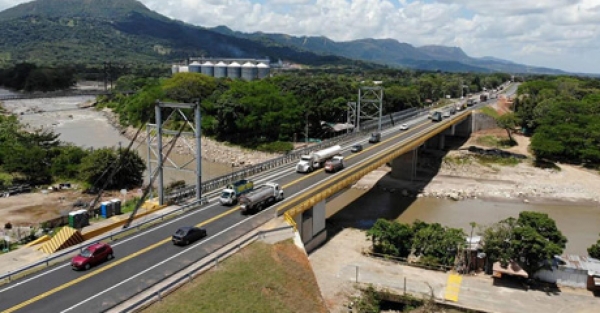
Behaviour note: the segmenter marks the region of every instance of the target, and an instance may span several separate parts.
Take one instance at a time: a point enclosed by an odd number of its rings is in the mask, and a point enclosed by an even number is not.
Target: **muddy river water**
[[[545,212],[556,221],[558,226],[568,239],[566,253],[586,255],[586,249],[597,240],[600,232],[600,209],[597,205],[557,204],[550,203],[536,204],[517,202],[472,200],[456,201],[428,198],[409,199],[374,188],[369,192],[351,189],[329,202],[327,208],[330,222],[348,227],[368,228],[379,217],[398,220],[402,222],[410,223],[417,219],[429,222],[437,222],[446,226],[463,228],[467,234],[470,230],[469,222],[474,222],[478,225],[487,225],[511,216],[517,217],[520,211],[529,210]],[[89,109],[82,110],[77,108],[77,104],[94,99],[90,97],[54,98],[52,99],[8,101],[3,105],[10,110],[19,114],[22,121],[36,127],[44,126],[60,134],[60,139],[79,146],[98,148],[108,146],[128,145],[130,141],[124,137],[108,123],[106,118],[99,112]],[[230,166],[203,160],[202,165],[203,181],[231,172]],[[194,183],[194,174],[165,169],[165,182],[181,179]],[[133,145],[142,157],[147,161],[148,149],[145,143]],[[188,160],[186,156],[174,155],[173,159],[179,164]],[[42,109],[47,112],[39,113],[32,112],[33,108]],[[0,89],[0,94],[8,94],[8,91]]]
[[[350,189],[327,204],[327,214],[330,222],[338,226],[368,229],[378,218],[395,219],[403,223],[411,223],[417,219],[431,223],[436,222],[448,227],[463,228],[466,233],[471,233],[470,221],[482,226],[491,224],[512,216],[517,218],[520,211],[536,211],[546,213],[557,222],[557,226],[568,239],[565,253],[572,254],[587,255],[587,247],[599,240],[600,226],[600,207],[596,205],[571,203],[548,203],[538,204],[499,200],[483,200],[477,199],[457,201],[433,198],[406,198],[397,193],[393,194],[375,187],[369,191]],[[479,227],[476,226],[474,234]]]

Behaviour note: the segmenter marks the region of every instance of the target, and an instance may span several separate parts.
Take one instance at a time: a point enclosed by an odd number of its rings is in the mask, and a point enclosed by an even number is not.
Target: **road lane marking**
[[[80,282],[97,275],[107,270],[117,266],[129,260],[154,249],[170,241],[172,238],[166,238],[154,244],[133,253],[123,258],[109,264],[92,272],[38,295],[30,299],[3,311],[3,313],[10,313],[20,309],[58,292],[63,290]],[[239,210],[239,205],[233,208],[196,225],[199,227],[203,226]],[[397,139],[407,132],[400,132],[400,133],[377,144],[369,147],[362,152],[364,152],[379,148],[383,144]],[[319,173],[318,171],[304,176],[289,183],[283,186],[286,188],[299,182],[307,179]],[[211,239],[237,225],[244,221],[241,221],[202,242],[205,242]],[[426,121],[413,128],[418,130],[428,124]],[[350,159],[358,156],[361,154],[353,154],[347,158]],[[309,187],[294,195],[305,193]],[[148,271],[147,270],[134,276],[136,277]],[[414,137],[417,134],[410,135],[407,139]],[[161,261],[163,263],[173,258]],[[7,291],[10,288],[6,288],[1,291]],[[66,264],[60,267],[68,266],[70,264]],[[388,151],[391,147],[384,150]],[[51,270],[54,271],[59,268]],[[141,234],[135,236],[141,236]]]
[[[103,267],[99,268],[95,271],[79,277],[71,281],[40,294],[6,310],[2,313],[10,313],[21,309],[31,304],[83,281],[99,274],[117,266],[146,252],[150,251],[170,241],[172,238],[166,238],[154,244],[133,253],[125,257],[116,260]],[[236,207],[196,225],[196,226],[200,227],[221,218],[239,209]],[[205,242],[230,228],[228,228],[199,243]],[[239,225],[238,223],[233,226]]]

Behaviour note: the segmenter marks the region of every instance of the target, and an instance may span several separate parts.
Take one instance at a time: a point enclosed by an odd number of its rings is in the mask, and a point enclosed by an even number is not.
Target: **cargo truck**
[[[343,157],[344,156],[334,156],[333,158],[327,161],[326,161],[324,169],[327,172],[336,172],[344,168]]]
[[[471,98],[467,100],[467,106],[470,107],[472,106],[476,103],[476,99],[475,98]]]
[[[243,179],[226,186],[226,187],[222,192],[219,198],[219,202],[223,205],[233,205],[237,203],[240,196],[253,190],[254,184],[252,180]]]
[[[247,214],[262,211],[262,210],[279,201],[283,200],[284,196],[283,189],[276,183],[272,182],[268,182],[252,191],[241,196],[239,200],[240,204],[240,210],[242,214]]]
[[[486,93],[484,93],[480,95],[480,102],[484,102],[488,100],[489,95]]]
[[[311,172],[318,168],[322,167],[326,161],[337,155],[341,154],[341,146],[337,145],[306,155],[302,155],[300,160],[296,166],[296,171],[300,173],[306,173]]]

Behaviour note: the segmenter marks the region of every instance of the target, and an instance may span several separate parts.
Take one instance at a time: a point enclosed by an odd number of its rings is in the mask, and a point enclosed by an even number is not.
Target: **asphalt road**
[[[285,205],[317,183],[340,174],[385,149],[397,145],[416,133],[430,130],[440,125],[428,121],[425,115],[408,122],[410,129],[405,131],[399,131],[397,127],[383,132],[382,142],[375,144],[367,144],[368,137],[343,146],[346,168],[340,172],[332,174],[319,170],[309,174],[301,174],[294,171],[295,163],[253,178],[256,185],[269,181],[278,182],[284,189],[286,199],[268,210],[263,211],[256,217],[241,215],[236,207],[221,206],[213,198],[210,204],[202,208],[156,226],[148,230],[113,243],[115,258],[88,271],[80,272],[73,271],[67,263],[52,267],[33,275],[0,287],[0,311],[8,312],[102,312],[127,299],[177,271],[191,264],[246,233],[262,220],[267,220],[275,214],[274,210]],[[200,241],[185,247],[173,246],[170,241],[170,237],[179,226],[199,225],[207,229],[208,236]],[[356,143],[363,143],[364,151],[350,155],[349,148]],[[494,102],[492,100],[468,109],[472,109]]]

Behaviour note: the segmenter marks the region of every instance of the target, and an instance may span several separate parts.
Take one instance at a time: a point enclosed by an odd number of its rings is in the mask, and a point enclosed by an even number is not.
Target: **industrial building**
[[[188,72],[201,73],[211,77],[220,78],[242,79],[249,81],[269,77],[271,72],[270,59],[236,59],[214,58],[191,58],[184,64],[172,64],[172,74],[183,72]]]

